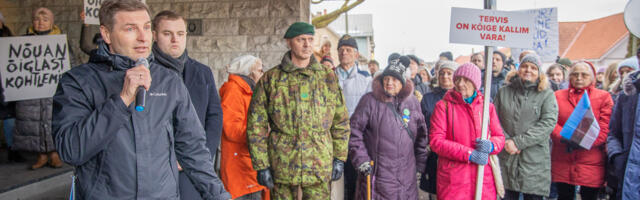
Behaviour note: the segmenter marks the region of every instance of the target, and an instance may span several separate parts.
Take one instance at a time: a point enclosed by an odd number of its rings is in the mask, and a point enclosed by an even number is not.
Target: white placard
[[[85,19],[84,23],[87,24],[92,24],[99,25],[99,10],[101,5],[103,1],[107,1],[105,0],[84,0],[84,9]],[[146,0],[139,0],[142,2],[146,4]]]
[[[530,47],[533,41],[532,39],[534,34],[533,14],[524,12],[515,12],[491,10],[462,8],[452,7],[451,14],[450,36],[449,34],[450,43],[472,44],[490,46],[515,47],[526,48]]]
[[[59,81],[63,73],[70,69],[69,52],[66,35],[49,35],[45,36],[2,37],[0,37],[0,64],[1,82],[4,92],[6,102],[11,101],[45,98],[53,96]]]
[[[542,9],[525,10],[520,12],[527,12],[535,14],[534,23],[534,31],[533,42],[530,47],[521,49],[517,48],[512,48],[512,57],[515,61],[519,59],[519,54],[525,50],[534,50],[541,58],[543,62],[553,62],[556,60],[559,53],[559,37],[558,8],[540,8]]]

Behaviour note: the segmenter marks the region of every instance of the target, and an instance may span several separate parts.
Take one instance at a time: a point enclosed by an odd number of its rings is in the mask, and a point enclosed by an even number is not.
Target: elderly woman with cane
[[[349,143],[349,152],[352,157],[351,161],[359,173],[356,189],[356,199],[370,198],[375,199],[418,199],[418,192],[416,170],[424,171],[427,157],[427,128],[417,99],[413,94],[413,84],[411,80],[406,80],[404,76],[405,67],[400,62],[392,62],[381,75],[376,77],[372,83],[373,91],[364,95],[357,106],[355,111],[351,118],[351,137]],[[371,189],[367,191],[367,181],[371,181]],[[374,166],[370,165],[373,160]],[[371,176],[371,180],[366,179]]]
[[[497,154],[501,151],[504,145],[504,136],[494,107],[490,104],[489,111],[488,139],[481,139],[481,131],[484,96],[479,91],[481,80],[481,72],[473,63],[465,63],[458,68],[453,75],[454,89],[447,92],[442,100],[437,103],[431,118],[430,135],[430,148],[439,155],[437,166],[437,199],[474,199],[479,165],[485,165],[482,184],[482,200],[492,200],[497,198],[497,191],[494,181],[493,168],[498,166],[488,166],[489,156]]]

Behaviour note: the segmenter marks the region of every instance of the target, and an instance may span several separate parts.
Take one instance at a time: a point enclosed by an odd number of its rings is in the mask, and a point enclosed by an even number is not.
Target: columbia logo
[[[167,94],[165,93],[149,93],[150,96],[167,96]]]

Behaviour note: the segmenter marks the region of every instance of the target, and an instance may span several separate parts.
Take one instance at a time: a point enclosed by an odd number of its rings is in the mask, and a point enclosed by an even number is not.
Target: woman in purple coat
[[[349,143],[349,153],[352,157],[351,162],[359,173],[356,192],[356,199],[367,199],[367,175],[371,175],[371,199],[405,200],[410,199],[418,199],[418,192],[416,175],[417,169],[424,172],[427,155],[427,127],[421,112],[419,101],[412,95],[413,83],[403,77],[405,67],[400,63],[392,62],[381,75],[376,77],[372,83],[373,91],[364,95],[357,106],[355,111],[351,118],[351,137]],[[372,166],[369,161],[373,161],[374,165]]]

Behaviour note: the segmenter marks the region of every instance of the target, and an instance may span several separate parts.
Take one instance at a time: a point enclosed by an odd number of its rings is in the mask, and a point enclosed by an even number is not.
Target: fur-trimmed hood
[[[539,75],[537,87],[537,91],[540,92],[548,88],[549,88],[549,82],[545,74],[541,73]],[[517,71],[510,71],[506,76],[505,81],[507,84],[508,85],[509,85],[517,80],[520,80],[519,76],[517,75]]]
[[[638,81],[640,75],[640,71],[635,71],[629,73],[623,77],[622,82],[622,89],[624,93],[628,96],[635,95],[639,89],[640,87],[640,81]]]
[[[386,94],[386,92],[385,92],[382,84],[382,80],[383,76],[376,76],[372,82],[372,92],[373,94],[375,99],[382,102],[392,102],[394,98]],[[398,102],[402,102],[403,101],[408,97],[412,95],[414,90],[414,82],[409,79],[408,78],[403,86],[403,87],[396,96],[398,98]]]

